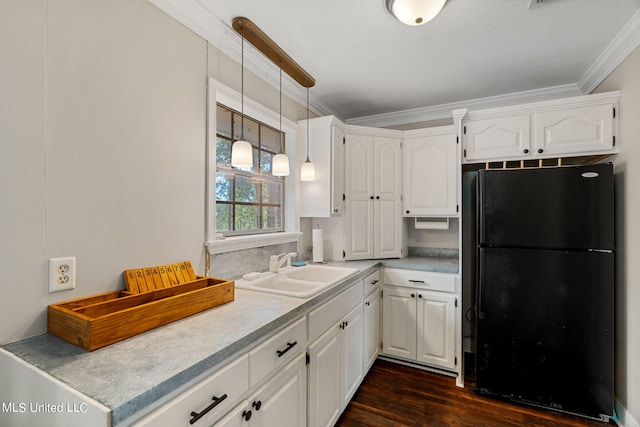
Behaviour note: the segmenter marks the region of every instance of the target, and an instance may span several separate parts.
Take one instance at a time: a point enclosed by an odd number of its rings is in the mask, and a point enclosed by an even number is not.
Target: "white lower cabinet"
[[[380,291],[377,287],[365,300],[363,305],[364,329],[364,373],[368,372],[378,356],[380,348],[380,318],[381,314],[380,295]]]
[[[456,277],[452,275],[404,270],[395,270],[387,269],[385,273],[385,283],[383,287],[383,322],[382,353],[388,355],[451,371],[460,372],[458,361],[461,345],[461,336],[459,324],[456,320],[456,314],[459,310]],[[412,286],[399,286],[407,283]]]
[[[355,306],[351,305],[350,310],[309,345],[308,350],[308,358],[309,362],[308,371],[309,390],[308,401],[308,423],[309,427],[322,426],[333,426],[362,381],[364,360],[363,343],[364,324],[362,304],[362,280],[357,285],[330,301],[318,310],[316,317],[321,313],[331,313],[330,307],[334,306],[337,302],[356,295],[354,289],[359,292],[359,299]]]
[[[294,360],[256,392],[248,399],[242,402],[214,426],[219,427],[300,427],[306,425],[307,415],[307,380],[305,358],[305,354],[299,354]]]

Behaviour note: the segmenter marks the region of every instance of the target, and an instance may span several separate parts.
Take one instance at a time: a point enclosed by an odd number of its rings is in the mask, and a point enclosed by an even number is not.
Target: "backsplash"
[[[233,280],[241,278],[244,274],[251,272],[263,272],[268,270],[270,255],[277,255],[292,252],[297,252],[297,242],[266,246],[212,255],[210,259],[210,269],[209,276],[218,278],[231,279]]]
[[[408,247],[408,257],[422,257],[445,258],[459,258],[459,253],[458,249],[442,248],[436,248],[414,247]]]

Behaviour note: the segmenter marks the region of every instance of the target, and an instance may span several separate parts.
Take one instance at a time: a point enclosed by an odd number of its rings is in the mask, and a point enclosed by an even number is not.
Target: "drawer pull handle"
[[[371,283],[371,285],[375,285],[377,284],[379,280],[372,280]]]
[[[275,353],[277,353],[277,357],[281,357],[294,347],[296,344],[297,346],[297,341],[292,342],[294,343],[287,343],[287,347],[283,350],[279,350]]]
[[[409,279],[408,281],[412,283],[426,284],[424,280],[413,280]]]
[[[219,398],[215,396],[212,397],[213,403],[206,408],[201,412],[199,413],[195,412],[191,412],[192,417],[190,421],[190,424],[194,424],[196,422],[213,409],[224,400],[227,398],[227,394],[224,394]]]

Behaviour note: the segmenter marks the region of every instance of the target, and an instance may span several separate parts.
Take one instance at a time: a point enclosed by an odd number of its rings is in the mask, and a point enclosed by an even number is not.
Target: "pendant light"
[[[307,138],[307,154],[305,162],[301,165],[301,173],[300,177],[301,181],[315,181],[315,169],[314,165],[310,162],[309,155],[309,93],[309,87],[307,87],[307,122],[306,126]]]
[[[400,21],[406,25],[415,26],[421,25],[426,23],[433,19],[441,10],[447,0],[386,0],[386,6],[390,13]]]
[[[253,149],[250,143],[245,140],[244,135],[244,113],[243,109],[244,99],[244,36],[242,33],[241,56],[241,132],[240,139],[235,141],[232,146],[231,155],[231,166],[241,168],[249,168],[253,167]]]
[[[288,156],[284,153],[283,142],[284,136],[282,132],[282,68],[280,68],[280,135],[279,133],[280,141],[280,149],[279,153],[274,156],[272,160],[272,176],[286,176],[290,175],[289,160]]]

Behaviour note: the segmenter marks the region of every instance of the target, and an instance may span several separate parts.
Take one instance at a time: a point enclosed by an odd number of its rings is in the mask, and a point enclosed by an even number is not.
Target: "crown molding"
[[[226,23],[213,14],[196,0],[148,0],[153,4],[181,23],[234,60],[240,64],[242,60],[241,55],[241,38],[232,28],[230,23]],[[244,67],[258,76],[275,88],[279,90],[280,80],[279,68],[249,43],[246,43],[244,53]],[[285,73],[283,73],[282,89],[284,94],[301,105],[306,106],[306,90]],[[314,91],[310,90],[309,101],[309,110],[318,116],[333,115],[340,119],[340,115],[321,99],[312,95]]]
[[[589,94],[613,72],[634,50],[640,46],[640,11],[637,11],[631,18],[585,73],[579,81],[578,85],[585,94]]]
[[[577,84],[569,84],[559,86],[494,96],[449,103],[426,107],[350,119],[346,120],[346,124],[355,124],[363,126],[384,127],[444,119],[451,119],[453,110],[464,108],[471,110],[476,110],[508,106],[575,96],[583,95]]]

